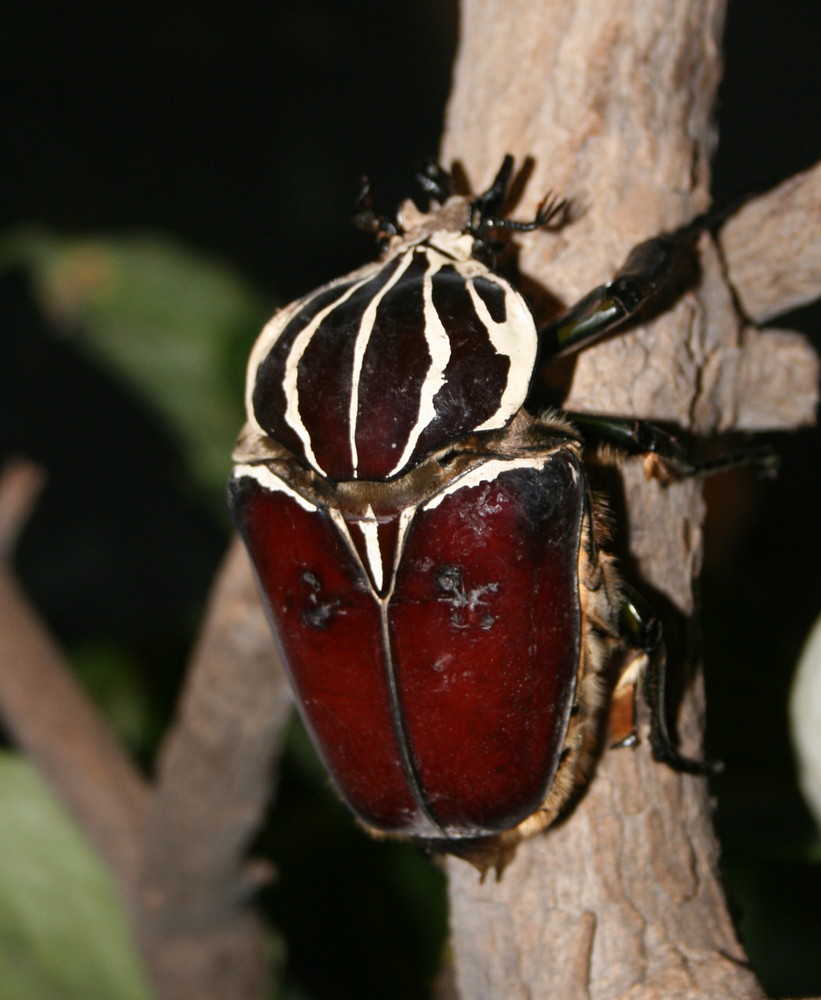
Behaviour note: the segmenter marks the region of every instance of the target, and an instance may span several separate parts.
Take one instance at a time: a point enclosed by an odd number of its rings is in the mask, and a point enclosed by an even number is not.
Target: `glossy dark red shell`
[[[305,721],[342,797],[365,823],[380,830],[431,839],[483,836],[511,828],[538,809],[553,779],[566,738],[579,660],[580,616],[577,567],[584,503],[583,480],[573,452],[563,450],[509,461],[493,460],[448,485],[415,511],[394,571],[398,510],[379,511],[384,597],[378,597],[355,538],[358,530],[352,514],[343,525],[328,509],[296,499],[291,490],[238,471],[231,490],[233,516],[247,543]]]

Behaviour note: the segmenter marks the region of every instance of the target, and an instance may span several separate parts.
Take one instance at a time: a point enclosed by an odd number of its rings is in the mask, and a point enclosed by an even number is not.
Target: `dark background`
[[[437,148],[456,37],[456,4],[432,0],[333,2],[329,0],[282,0],[266,3],[61,3],[33,0],[5,12],[0,42],[2,86],[0,129],[0,208],[3,226],[38,221],[65,233],[164,230],[237,269],[273,301],[286,302],[371,257],[370,240],[348,225],[361,173],[375,178],[383,205],[393,206],[406,194],[412,164]],[[93,642],[120,644],[132,660],[154,698],[157,732],[166,722],[203,595],[225,544],[226,523],[179,485],[180,457],[171,435],[138,397],[47,327],[18,270],[0,274],[0,455],[29,454],[49,469],[50,487],[20,546],[19,565],[24,581],[60,639],[71,649]],[[821,993],[819,868],[811,863],[812,826],[796,792],[784,710],[791,671],[804,636],[821,608],[818,520],[821,492],[818,434],[806,431],[777,442],[785,460],[777,484],[710,485],[717,511],[730,498],[746,531],[737,533],[716,516],[703,584],[711,747],[728,765],[716,788],[728,881],[757,970],[774,995]],[[409,849],[370,844],[323,791],[295,734],[279,807],[259,847],[272,853],[282,875],[264,901],[289,943],[289,979],[310,998],[421,997],[440,957],[443,915],[439,877]],[[817,2],[732,4],[719,109],[721,143],[715,165],[715,201],[769,186],[818,160],[821,86],[817,55],[821,10]],[[819,338],[821,315],[816,307],[782,322]]]

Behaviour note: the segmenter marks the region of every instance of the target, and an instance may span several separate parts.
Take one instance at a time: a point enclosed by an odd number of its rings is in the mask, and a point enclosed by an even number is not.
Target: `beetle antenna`
[[[431,158],[424,160],[415,172],[415,178],[422,191],[428,195],[431,199],[441,205],[453,194],[453,184],[451,174]]]
[[[470,202],[469,207],[469,221],[468,230],[477,237],[492,227],[485,226],[485,220],[499,213],[503,205],[513,168],[514,160],[512,154],[506,154],[499,170],[493,182],[489,188]]]

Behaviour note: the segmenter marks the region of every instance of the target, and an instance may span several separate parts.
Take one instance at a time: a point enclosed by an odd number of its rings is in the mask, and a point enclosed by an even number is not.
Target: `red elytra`
[[[249,549],[303,717],[342,797],[365,824],[380,831],[436,840],[489,836],[512,828],[539,809],[554,778],[566,739],[580,661],[579,549],[584,511],[584,481],[574,451],[558,448],[546,453],[480,461],[453,480],[445,476],[425,500],[404,506],[332,507],[300,493],[268,469],[240,465],[231,487],[232,511]]]

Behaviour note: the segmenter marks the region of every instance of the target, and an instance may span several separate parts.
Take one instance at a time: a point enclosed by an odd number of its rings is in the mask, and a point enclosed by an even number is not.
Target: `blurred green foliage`
[[[224,267],[164,236],[151,234],[77,238],[61,236],[42,228],[26,227],[7,233],[0,241],[0,267],[23,266],[30,275],[39,306],[57,330],[77,339],[79,346],[134,387],[164,418],[177,436],[195,486],[223,510],[226,460],[243,420],[242,389],[247,349],[273,308],[244,281]]]
[[[2,751],[0,755],[0,980],[0,1000],[140,1000],[149,1000],[150,995],[134,950],[117,893],[107,869],[31,764],[15,753]]]

